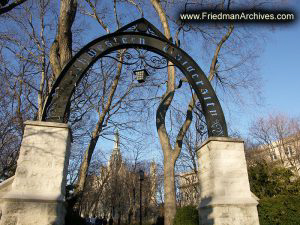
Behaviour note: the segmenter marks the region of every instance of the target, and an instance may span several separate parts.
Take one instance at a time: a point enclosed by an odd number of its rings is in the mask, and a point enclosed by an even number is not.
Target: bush
[[[161,216],[157,217],[157,219],[155,225],[164,225],[164,217],[162,216]]]
[[[254,166],[248,168],[250,187],[251,191],[259,198],[269,197],[273,197],[279,195],[300,195],[300,181],[299,177],[295,177],[292,171],[286,168],[278,167],[271,167],[265,162],[259,162]]]
[[[300,224],[300,218],[299,214],[300,210],[300,196],[298,195],[280,195],[275,197],[269,198],[265,198],[260,200],[260,204],[258,206],[258,211],[260,223],[260,225],[296,225]]]
[[[82,225],[86,224],[85,221],[86,220],[82,218],[76,213],[71,211],[67,211],[67,213],[65,219],[65,225]]]
[[[158,216],[155,223],[148,222],[144,222],[144,220],[142,224],[145,225],[164,225],[164,217],[162,216]],[[129,225],[139,225],[139,222],[134,222],[136,223],[132,223]]]
[[[198,225],[199,223],[198,210],[193,206],[185,206],[181,208],[178,208],[176,213],[174,221],[174,225]]]

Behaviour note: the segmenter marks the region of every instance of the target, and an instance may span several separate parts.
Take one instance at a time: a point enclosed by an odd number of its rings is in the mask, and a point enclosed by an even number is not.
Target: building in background
[[[108,218],[112,216],[115,222],[129,222],[136,221],[139,217],[139,211],[140,193],[139,189],[140,185],[139,174],[139,168],[137,167],[132,168],[132,165],[126,164],[122,157],[120,149],[120,136],[118,131],[116,131],[114,137],[114,144],[110,158],[106,166],[101,166],[99,174],[90,175],[87,180],[87,184],[85,188],[83,201],[81,205],[81,217],[87,217],[100,216]],[[145,178],[142,184],[142,188],[143,216],[149,220],[155,217],[156,199],[156,187],[157,183],[156,166],[156,162],[151,162],[150,165],[149,171],[145,171]]]
[[[180,206],[184,206],[191,205],[198,206],[200,198],[200,189],[198,176],[197,172],[193,171],[192,171],[181,173],[177,176],[179,176],[179,186],[180,198],[179,202]]]
[[[247,150],[246,153],[246,157],[248,165],[251,166],[255,165],[258,162],[264,161],[271,165],[276,166],[280,166],[292,170],[295,174],[300,175],[300,135],[296,134],[287,138],[283,138],[276,141],[271,142],[267,143],[261,145]]]

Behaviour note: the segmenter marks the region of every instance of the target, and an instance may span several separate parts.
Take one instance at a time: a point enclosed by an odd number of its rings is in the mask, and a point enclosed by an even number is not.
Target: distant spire
[[[109,163],[108,165],[111,167],[111,166],[115,169],[119,170],[120,167],[122,162],[122,157],[120,151],[120,139],[118,129],[116,129],[114,133],[114,148],[113,148]]]
[[[155,159],[153,159],[150,164],[150,176],[154,176],[152,175],[156,176],[156,172],[157,166],[155,161],[153,160]]]
[[[114,139],[114,150],[119,150],[120,149],[119,146],[120,142],[119,137],[119,133],[117,128],[115,131],[115,132],[114,136],[115,134]]]
[[[157,182],[156,164],[154,160],[155,159],[153,159],[150,165],[150,194],[151,192],[150,197],[150,204],[152,205],[156,205],[156,194],[157,188],[156,190]]]

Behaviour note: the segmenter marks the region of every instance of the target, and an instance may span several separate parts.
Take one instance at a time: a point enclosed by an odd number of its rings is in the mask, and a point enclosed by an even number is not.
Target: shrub
[[[185,206],[181,208],[178,208],[176,213],[174,221],[174,225],[198,225],[199,223],[198,210],[193,206]]]
[[[260,204],[258,206],[258,211],[260,223],[260,225],[293,225],[300,224],[300,218],[299,214],[300,210],[300,196],[298,195],[280,195],[270,198],[265,198],[260,200]]]
[[[294,176],[294,175],[290,169],[279,167],[271,167],[265,162],[260,162],[253,166],[249,167],[248,172],[249,176],[250,188],[253,193],[259,198],[269,197],[273,197],[279,195],[296,195],[300,194],[300,179]]]
[[[157,217],[157,219],[155,225],[164,225],[164,217],[162,216],[161,216]]]

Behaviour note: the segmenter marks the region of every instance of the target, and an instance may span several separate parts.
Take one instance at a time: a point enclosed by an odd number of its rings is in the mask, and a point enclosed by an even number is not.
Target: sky
[[[238,109],[235,113],[231,114],[232,118],[228,118],[230,125],[244,137],[247,137],[248,133],[248,128],[251,124],[251,122],[260,117],[265,117],[270,114],[279,113],[289,116],[300,116],[300,22],[286,26],[275,26],[275,30],[271,34],[266,43],[265,48],[259,60],[260,64],[260,72],[263,81],[262,88],[263,104],[255,109],[248,112],[241,113]],[[109,148],[112,147],[112,143],[105,146]],[[229,115],[224,107],[225,115]]]
[[[300,28],[299,24],[281,28],[280,30],[275,32],[270,42],[266,47],[265,52],[262,57],[263,67],[262,65],[261,72],[266,80],[265,89],[265,93],[268,103],[267,107],[268,111],[281,110],[285,113],[289,113],[292,115],[300,115],[300,103],[299,105],[300,93],[299,87],[300,81],[300,74],[299,70],[300,62],[300,44],[299,40],[300,36]]]
[[[294,9],[296,12],[296,22],[288,25],[276,24],[272,24],[271,32],[269,32],[263,47],[263,51],[258,60],[259,62],[259,71],[262,78],[262,104],[259,106],[253,106],[251,110],[247,110],[241,111],[237,109],[223,107],[226,119],[230,125],[231,129],[238,132],[242,137],[246,138],[248,134],[248,129],[252,121],[254,121],[260,117],[267,117],[269,114],[280,113],[290,116],[300,116],[300,74],[299,70],[300,62],[300,23],[298,18],[300,14],[300,4],[295,1],[288,1],[289,9]],[[109,157],[113,144],[111,141],[100,140],[102,141],[97,146],[106,151]],[[143,158],[149,160],[156,155],[155,151],[151,153],[149,152],[143,156]],[[159,151],[159,145],[158,140],[150,147]],[[203,62],[199,62],[201,67],[203,66]],[[96,31],[93,35],[99,36]],[[95,37],[91,37],[93,40]]]
[[[262,91],[263,89],[263,106],[259,107],[239,119],[234,127],[245,137],[247,134],[247,129],[253,120],[259,117],[264,117],[270,114],[279,113],[293,117],[300,117],[300,40],[300,23],[299,19],[295,23],[288,25],[278,25],[274,24],[275,30],[270,35],[264,47],[264,51],[259,60],[260,72],[263,82]],[[296,9],[299,15],[299,5]],[[238,115],[233,116],[237,117]]]

